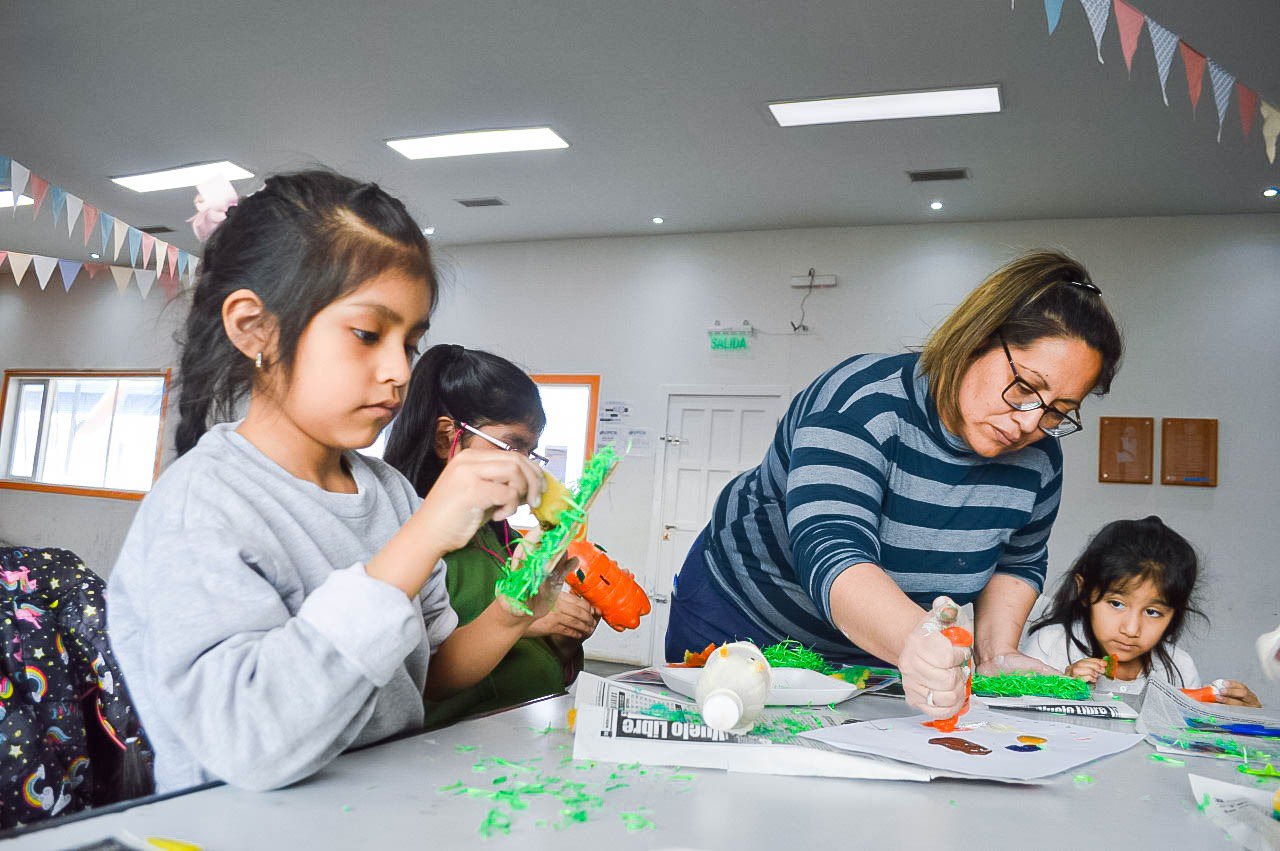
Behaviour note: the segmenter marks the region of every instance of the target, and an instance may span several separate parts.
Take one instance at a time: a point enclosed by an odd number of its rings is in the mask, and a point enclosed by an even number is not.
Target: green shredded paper
[[[538,592],[564,550],[573,539],[587,516],[582,507],[590,502],[618,460],[617,454],[613,446],[606,446],[587,461],[574,491],[571,506],[561,512],[556,524],[545,531],[533,549],[527,553],[519,567],[515,567],[512,559],[508,559],[502,576],[496,584],[496,594],[506,600],[512,609],[527,615],[532,613],[527,604]]]
[[[977,695],[991,697],[1010,697],[1031,696],[1073,700],[1088,700],[1091,696],[1091,689],[1087,682],[1070,677],[1046,675],[1006,673],[992,676],[974,675],[972,679],[972,692]]]

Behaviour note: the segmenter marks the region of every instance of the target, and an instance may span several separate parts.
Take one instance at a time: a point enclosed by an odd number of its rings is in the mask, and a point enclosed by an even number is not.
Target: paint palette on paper
[[[1073,769],[1091,761],[1126,750],[1142,740],[1139,735],[1001,713],[976,708],[960,718],[957,728],[944,736],[921,723],[928,719],[923,715],[868,721],[812,731],[803,735],[849,751],[885,757],[958,774],[996,780],[1025,781],[1040,779]]]

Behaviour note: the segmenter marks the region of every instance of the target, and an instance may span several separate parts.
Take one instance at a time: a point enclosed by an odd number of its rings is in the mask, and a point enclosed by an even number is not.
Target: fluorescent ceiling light
[[[436,158],[482,154],[568,148],[569,144],[548,127],[477,131],[392,140],[387,140],[386,144],[409,159]]]
[[[665,220],[661,217],[653,217],[651,221],[654,224],[663,224]]]
[[[795,126],[908,118],[1001,112],[1000,88],[997,84],[980,87],[864,95],[845,97],[771,103],[769,108],[780,126]]]
[[[931,210],[938,211],[942,210],[944,206],[942,200],[933,200],[929,205]]]
[[[192,187],[209,180],[221,177],[230,181],[247,179],[254,177],[252,173],[229,161],[216,162],[190,165],[161,171],[111,178],[114,183],[139,193],[186,187]]]
[[[14,206],[13,197],[13,192],[9,190],[0,191],[0,208],[8,208]],[[18,206],[28,206],[34,203],[33,199],[24,194],[19,196]]]

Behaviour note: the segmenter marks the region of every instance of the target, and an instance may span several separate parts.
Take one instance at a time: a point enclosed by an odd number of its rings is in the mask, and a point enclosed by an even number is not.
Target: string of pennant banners
[[[1255,123],[1260,123],[1260,134],[1269,163],[1274,164],[1276,160],[1277,138],[1280,134],[1280,109],[1260,97],[1256,90],[1247,86],[1215,60],[1198,51],[1177,35],[1124,0],[1079,0],[1088,20],[1093,35],[1098,61],[1103,62],[1102,41],[1111,19],[1115,17],[1123,56],[1130,75],[1142,30],[1146,28],[1153,51],[1163,100],[1168,107],[1168,82],[1175,53],[1181,57],[1194,114],[1203,93],[1206,71],[1218,121],[1217,139],[1220,143],[1231,97],[1235,93],[1243,136],[1249,138]],[[1065,0],[1043,0],[1049,35],[1054,33],[1061,19]]]
[[[7,260],[16,283],[20,285],[29,268],[34,270],[41,290],[46,287],[55,270],[60,274],[64,289],[68,291],[83,269],[91,280],[107,270],[122,294],[133,281],[145,298],[157,282],[168,298],[173,298],[181,287],[189,288],[194,284],[199,258],[96,207],[32,171],[12,158],[0,155],[0,188],[12,191],[12,215],[19,216],[19,210],[31,209],[33,222],[47,205],[51,223],[56,228],[65,223],[68,238],[80,232],[83,245],[109,261],[96,263],[0,250],[0,267]],[[120,258],[127,247],[130,266],[116,265],[110,262]],[[19,204],[24,195],[32,199],[30,204]]]

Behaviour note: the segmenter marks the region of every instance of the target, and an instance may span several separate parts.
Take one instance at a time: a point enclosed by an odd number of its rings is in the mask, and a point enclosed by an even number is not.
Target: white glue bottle
[[[723,645],[711,653],[696,685],[695,695],[703,721],[712,729],[739,734],[749,732],[762,712],[772,684],[772,669],[757,646],[749,642],[734,642]]]

